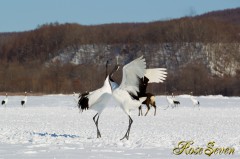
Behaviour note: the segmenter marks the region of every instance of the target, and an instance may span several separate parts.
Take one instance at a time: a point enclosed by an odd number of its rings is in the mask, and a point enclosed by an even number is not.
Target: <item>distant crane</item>
[[[168,104],[168,106],[164,109],[167,109],[170,105],[173,109],[175,106],[174,101],[171,97],[167,96],[166,97]]]
[[[2,106],[3,104],[6,108],[6,106],[8,102],[8,96],[6,92],[6,96],[5,99],[2,100]]]
[[[21,101],[21,105],[24,106],[26,105],[27,101],[27,92],[25,92],[25,96]]]
[[[190,98],[192,102],[194,107],[197,106],[198,106],[199,111],[200,109],[200,102],[196,99],[193,97],[193,92],[189,93],[191,94]]]
[[[180,105],[180,101],[176,100],[175,101],[175,97],[173,93],[172,94],[172,98],[174,103],[174,107],[177,107],[177,105]]]

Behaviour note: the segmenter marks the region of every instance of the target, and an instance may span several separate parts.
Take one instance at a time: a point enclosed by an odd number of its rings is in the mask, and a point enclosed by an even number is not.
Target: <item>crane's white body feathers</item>
[[[101,114],[104,109],[108,104],[108,103],[112,96],[110,93],[103,93],[90,107],[90,109],[92,109],[98,112],[99,116]]]
[[[199,105],[199,101],[194,98],[193,97],[192,95],[190,98],[194,106]]]
[[[21,105],[24,106],[25,106],[25,105],[27,101],[27,96],[25,91],[25,96],[21,101]]]
[[[5,102],[5,106],[8,102],[8,97],[4,99]]]
[[[27,100],[27,96],[25,96],[22,101],[24,101],[26,104]]]
[[[144,77],[146,73],[146,64],[145,59],[141,56],[141,57],[136,59],[123,67],[123,74],[122,81],[119,87],[113,91],[113,96],[117,102],[124,111],[126,114],[130,115],[130,110],[132,110],[138,108],[145,99],[146,101],[146,97],[140,98],[139,100],[133,99],[133,98],[130,94],[136,95],[137,97],[137,93],[139,90],[139,79]]]
[[[172,98],[167,96],[168,97],[166,97],[169,104],[169,105],[173,106],[174,104],[174,102]]]
[[[173,108],[177,106],[174,104],[174,102],[173,98],[169,97],[170,96],[166,96],[166,97],[168,104],[168,106],[164,109],[166,109],[170,106]]]
[[[88,96],[87,96],[89,100],[88,105],[89,103],[89,109],[92,109],[98,111],[99,113],[100,114],[103,110],[107,104],[108,102],[111,98],[112,91],[111,88],[109,81],[109,76],[107,76],[106,81],[105,79],[104,85],[100,88],[94,91],[90,92]]]
[[[149,80],[148,83],[157,83],[161,82],[161,83],[165,80],[167,76],[166,77],[167,71],[166,73],[166,68],[155,68],[151,69],[147,69],[145,75]]]
[[[142,103],[145,99],[146,101],[146,97],[143,97],[138,100],[133,99],[129,94],[127,91],[121,89],[117,89],[117,90],[113,92],[113,95],[116,100],[116,101],[120,106],[126,114],[130,115],[130,111],[135,109],[139,107]]]
[[[8,102],[8,96],[6,96],[4,100],[3,99],[4,103],[5,104],[2,104],[6,106]]]

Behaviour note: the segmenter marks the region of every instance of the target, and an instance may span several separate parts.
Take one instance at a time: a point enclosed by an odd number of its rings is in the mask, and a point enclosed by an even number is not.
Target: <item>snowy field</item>
[[[8,104],[6,108],[0,106],[0,159],[27,158],[54,158],[59,159],[67,158],[71,159],[78,158],[105,158],[114,159],[129,158],[133,159],[146,158],[156,159],[183,158],[240,158],[240,97],[205,96],[195,97],[201,102],[200,110],[193,108],[191,101],[188,95],[177,96],[176,99],[180,101],[181,105],[175,109],[170,108],[163,111],[167,104],[166,97],[162,96],[157,96],[157,115],[153,117],[154,109],[150,110],[148,116],[144,117],[138,117],[138,109],[132,112],[133,122],[129,140],[120,141],[120,138],[124,136],[128,126],[128,118],[120,108],[115,106],[114,102],[111,102],[109,107],[101,114],[99,121],[99,128],[103,138],[97,139],[96,128],[92,119],[96,112],[90,110],[80,113],[76,107],[72,95],[49,95],[47,96],[32,96],[28,97],[28,102],[25,108],[20,107],[20,101],[24,96],[10,96]],[[209,157],[206,155],[187,155],[183,154],[178,156],[173,154],[173,150],[180,141],[188,141],[190,140],[194,141],[194,147],[206,147],[207,143],[211,141],[216,141],[216,147],[234,147],[236,152],[232,155],[213,155]],[[0,96],[0,100],[4,99],[4,96]],[[143,109],[144,113],[147,110]]]

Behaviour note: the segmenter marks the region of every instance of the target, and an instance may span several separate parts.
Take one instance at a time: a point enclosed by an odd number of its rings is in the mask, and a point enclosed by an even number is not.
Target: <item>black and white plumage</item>
[[[125,137],[128,141],[131,128],[133,121],[130,115],[131,110],[133,110],[139,107],[146,98],[147,97],[138,97],[139,90],[140,84],[140,79],[144,77],[146,74],[146,64],[145,59],[141,56],[123,67],[123,72],[121,84],[120,83],[119,87],[114,90],[112,95],[117,102],[118,104],[128,116],[129,120],[129,123],[127,131],[123,138],[121,138],[122,141]],[[163,74],[153,74],[149,72],[148,71],[149,81],[161,81],[163,77],[162,78]]]
[[[109,75],[107,75],[103,85],[102,87],[94,91],[84,93],[79,96],[78,106],[81,111],[91,109],[97,111],[96,115],[93,118],[93,120],[96,126],[97,130],[97,138],[101,138],[101,134],[98,127],[98,121],[101,114],[103,110],[104,110],[112,96],[112,89],[110,83]],[[106,71],[107,69],[108,61],[106,65]]]
[[[108,102],[111,97],[112,92],[111,87],[109,81],[109,76],[107,76],[107,77],[105,80],[104,85],[100,88],[96,90],[91,92],[87,92],[80,95],[79,98],[78,105],[79,109],[83,111],[83,110],[92,109],[98,112],[96,114],[93,118],[95,124],[97,128],[97,138],[101,137],[101,134],[98,127],[98,123],[99,117],[107,105]]]
[[[83,111],[83,110],[87,110],[89,107],[88,103],[89,99],[88,97],[89,93],[90,92],[86,92],[84,93],[79,95],[79,99],[78,103],[79,109]]]
[[[25,92],[25,96],[21,101],[21,105],[24,106],[26,105],[27,101],[27,92]]]
[[[2,100],[1,104],[5,106],[5,108],[8,102],[8,96],[6,92],[6,96],[5,99]]]
[[[144,97],[146,97],[146,99],[141,103],[144,104],[147,106],[147,112],[145,113],[145,117],[150,109],[150,106],[153,106],[155,110],[154,115],[156,115],[156,109],[155,96],[151,93],[146,93],[148,83],[157,83],[162,82],[166,79],[167,75],[166,69],[164,68],[153,68],[151,69],[146,69],[146,72],[143,78],[139,78],[139,91],[137,92],[137,96],[131,93],[130,94],[135,100],[139,100],[139,98]],[[115,69],[111,72],[110,77],[110,78],[112,89],[113,90],[119,87],[119,86],[112,78],[113,74],[116,69]],[[140,104],[139,109],[139,116],[142,115],[142,107]],[[119,68],[118,63],[115,67]],[[149,79],[150,77],[151,81]],[[118,62],[118,59],[117,60]]]
[[[174,94],[172,92],[172,98],[174,103],[174,107],[178,107],[176,106],[180,105],[180,101],[176,100]]]
[[[166,108],[170,107],[174,108],[175,106],[174,101],[171,97],[167,96],[166,95],[166,100],[167,98],[168,106],[164,109],[168,109]]]
[[[168,104],[168,106],[164,109],[170,108],[168,107],[176,108],[178,104],[179,106],[180,102],[181,101],[176,100],[174,94],[173,96],[173,92],[171,98],[170,96],[166,96],[166,97]]]
[[[200,102],[196,99],[193,97],[193,93],[191,91],[191,95],[190,98],[192,102],[194,107],[197,106],[200,111]]]
[[[180,105],[180,101],[174,100],[175,107],[178,105]]]

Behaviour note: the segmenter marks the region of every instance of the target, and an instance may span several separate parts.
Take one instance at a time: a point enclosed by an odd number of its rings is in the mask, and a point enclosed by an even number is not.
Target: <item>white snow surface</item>
[[[138,116],[138,110],[132,111],[132,116],[133,122],[129,140],[120,140],[124,135],[127,130],[128,124],[128,116],[112,101],[99,117],[99,128],[101,132],[102,138],[96,139],[97,134],[95,125],[92,118],[97,113],[92,110],[87,110],[80,114],[72,95],[46,95],[44,96],[29,96],[28,101],[25,107],[21,106],[20,102],[23,96],[9,96],[9,101],[6,107],[0,106],[0,159],[29,158],[54,158],[58,159],[69,158],[73,159],[78,158],[111,158],[115,159],[126,158],[134,159],[143,158],[159,159],[180,158],[240,158],[240,97],[206,96],[194,97],[200,101],[200,110],[197,108],[193,108],[189,95],[182,95],[174,97],[181,102],[180,106],[174,109],[170,108],[166,110],[167,101],[165,96],[156,96],[157,111],[157,115],[153,117],[154,109],[149,110],[148,116]],[[234,147],[236,152],[232,155],[213,155],[209,157],[206,155],[187,155],[183,154],[178,156],[173,154],[173,150],[180,141],[188,141],[190,140],[194,141],[194,147],[206,147],[207,143],[211,141],[216,141],[216,147]],[[0,96],[0,100],[4,99],[4,96]],[[143,109],[144,113],[147,109]]]

